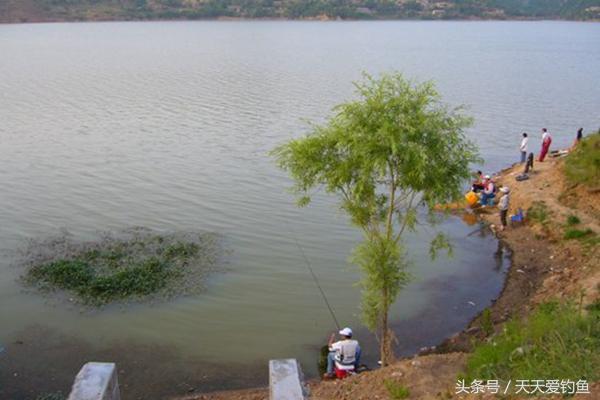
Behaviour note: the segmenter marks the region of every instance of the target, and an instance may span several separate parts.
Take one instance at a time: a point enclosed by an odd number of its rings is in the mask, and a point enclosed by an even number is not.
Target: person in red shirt
[[[552,138],[550,134],[545,127],[542,130],[543,135],[542,136],[542,146],[538,161],[543,162],[545,157],[547,154],[549,150],[552,140]]]
[[[475,176],[475,180],[473,181],[471,190],[476,193],[481,192],[484,188],[484,182],[483,173],[479,170],[478,170]]]

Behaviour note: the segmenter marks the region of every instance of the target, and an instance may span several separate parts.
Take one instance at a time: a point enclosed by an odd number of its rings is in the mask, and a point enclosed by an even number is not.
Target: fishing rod
[[[295,232],[289,223],[288,224],[294,240],[302,255],[304,259],[308,269],[322,297],[337,328],[337,330],[342,329],[336,317],[332,307],[329,302],[325,293],[320,284],[316,275],[313,270],[312,265],[304,250],[299,241]]]
[[[482,223],[482,225],[478,228],[466,235],[465,237],[469,237],[477,233],[479,233],[486,229],[490,227],[490,224],[486,223]]]

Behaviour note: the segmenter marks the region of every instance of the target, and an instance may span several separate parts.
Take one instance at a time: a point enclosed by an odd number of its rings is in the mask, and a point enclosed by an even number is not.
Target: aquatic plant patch
[[[215,268],[221,252],[215,234],[203,233],[175,233],[165,234],[139,228],[104,235],[97,241],[76,241],[68,234],[45,241],[32,241],[24,254],[26,271],[22,277],[24,283],[45,292],[70,292],[82,303],[98,305],[126,299],[152,297],[171,297],[177,295],[188,294],[202,287],[202,281],[206,274]]]

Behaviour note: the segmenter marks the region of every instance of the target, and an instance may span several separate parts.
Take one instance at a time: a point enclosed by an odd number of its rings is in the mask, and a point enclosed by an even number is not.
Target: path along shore
[[[510,186],[511,192],[509,215],[515,213],[518,207],[527,210],[535,202],[545,202],[550,220],[546,224],[526,223],[520,226],[508,227],[505,231],[496,233],[499,239],[512,250],[512,263],[502,293],[489,309],[495,332],[499,332],[504,322],[511,318],[525,316],[539,304],[551,300],[575,299],[585,305],[596,301],[600,295],[600,267],[599,246],[584,246],[577,240],[563,240],[566,219],[575,213],[581,221],[580,226],[600,233],[600,190],[568,183],[563,172],[564,158],[550,158],[542,163],[536,163],[529,180],[518,182],[514,178],[523,171],[523,165],[518,164],[499,172],[496,177],[498,186]],[[410,399],[493,399],[494,394],[455,396],[455,387],[458,375],[464,368],[472,339],[484,338],[481,317],[476,317],[466,328],[432,350],[399,361],[386,368],[353,376],[342,381],[310,382],[312,400],[366,400],[391,398],[384,382],[392,380],[410,389]],[[222,392],[183,397],[179,400],[266,400],[270,397],[267,388]],[[500,226],[499,213],[495,206],[478,213],[483,222],[490,225]],[[590,384],[591,395],[580,394],[574,397],[589,400],[600,397],[600,381]]]

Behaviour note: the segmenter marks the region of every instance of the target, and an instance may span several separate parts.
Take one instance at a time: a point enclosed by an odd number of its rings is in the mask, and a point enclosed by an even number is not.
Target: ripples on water
[[[246,385],[265,375],[248,366],[264,363],[267,357],[299,357],[309,374],[314,372],[316,349],[333,327],[286,224],[292,223],[343,323],[358,327],[358,272],[345,262],[359,237],[335,206],[335,200],[321,195],[309,208],[295,209],[294,200],[285,190],[291,183],[266,154],[275,146],[306,131],[305,119],[324,121],[331,106],[352,96],[352,80],[359,79],[362,70],[375,73],[396,69],[418,79],[435,79],[446,102],[467,104],[477,123],[468,134],[479,143],[489,172],[517,160],[519,135],[524,130],[533,133],[532,148],[542,125],[553,131],[556,145],[570,144],[577,127],[596,128],[600,117],[600,95],[593,84],[600,81],[600,24],[543,22],[368,22],[342,23],[254,22],[158,22],[154,23],[111,23],[0,25],[0,202],[2,209],[0,244],[3,255],[30,238],[45,238],[65,228],[87,241],[99,230],[115,231],[134,225],[160,230],[203,230],[220,232],[233,250],[228,273],[212,277],[207,293],[151,307],[111,308],[85,315],[45,303],[43,298],[22,293],[15,280],[19,273],[5,254],[0,261],[0,342],[7,345],[7,364],[0,366],[1,388],[16,398],[36,383],[11,379],[13,369],[23,376],[55,376],[60,387],[67,385],[81,361],[104,353],[133,371],[146,346],[164,346],[172,356],[167,363],[172,371],[195,370],[185,381],[199,388]],[[408,353],[457,331],[498,293],[504,276],[493,257],[497,246],[493,238],[465,236],[474,229],[451,219],[440,226],[456,240],[456,257],[430,262],[423,232],[408,238],[416,280],[404,292],[393,310],[402,353]],[[122,377],[131,394],[183,392],[176,372],[146,389],[126,371]],[[77,362],[42,371],[38,369],[70,353]],[[135,343],[128,355],[112,352],[117,343]],[[39,325],[53,333],[38,342],[33,335]],[[20,338],[37,343],[34,350],[14,344]],[[221,372],[201,379],[201,369]],[[221,363],[241,365],[226,372]],[[358,330],[362,340],[371,344],[369,335]]]

